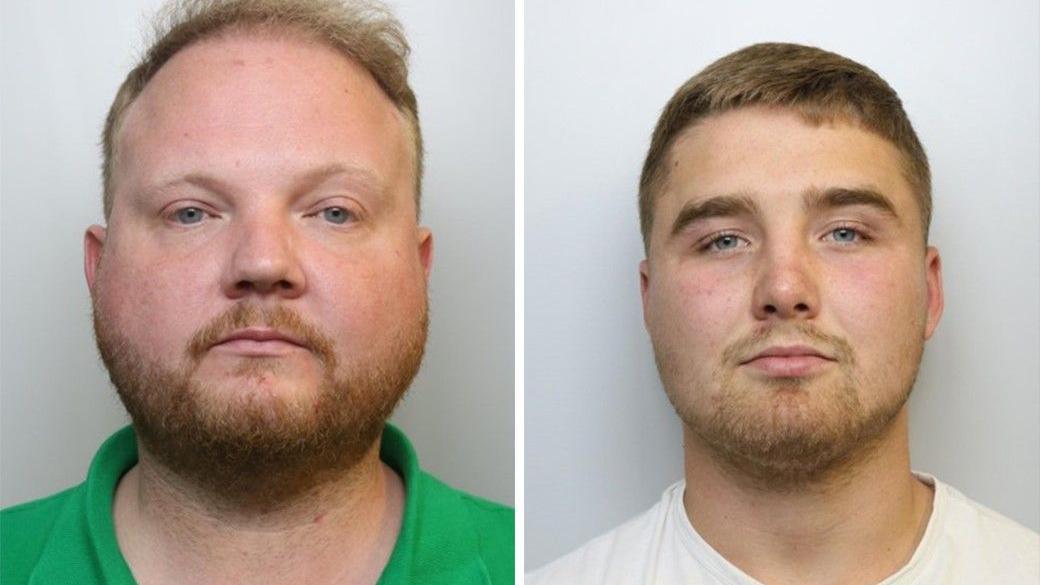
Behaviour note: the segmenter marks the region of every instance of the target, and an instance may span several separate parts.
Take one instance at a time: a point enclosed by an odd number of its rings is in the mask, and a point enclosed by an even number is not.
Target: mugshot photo
[[[525,566],[534,583],[950,583],[1035,581],[1040,513],[1038,324],[1038,95],[1037,8],[1034,3],[767,3],[620,3],[525,2]]]
[[[513,8],[512,2],[223,1],[131,0],[119,2],[4,2],[3,136],[2,579],[3,583],[512,582],[514,573]]]

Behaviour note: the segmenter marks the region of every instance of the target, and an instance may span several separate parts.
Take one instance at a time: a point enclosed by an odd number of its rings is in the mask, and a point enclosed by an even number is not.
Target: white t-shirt
[[[762,585],[728,561],[704,541],[689,522],[682,503],[685,481],[680,481],[667,489],[658,503],[648,511],[528,576],[527,585],[639,584],[726,585]],[[925,474],[917,474],[918,478],[934,487],[933,509],[925,533],[910,560],[899,571],[882,581],[883,585],[907,584],[950,585],[1037,585],[1040,581],[1040,535],[969,499],[955,489]]]

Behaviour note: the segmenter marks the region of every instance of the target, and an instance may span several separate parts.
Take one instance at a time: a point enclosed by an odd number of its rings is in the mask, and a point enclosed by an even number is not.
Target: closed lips
[[[306,348],[306,344],[302,339],[271,329],[250,328],[236,331],[218,341],[216,345],[242,340],[244,341],[265,342],[283,342]]]
[[[745,364],[761,358],[809,357],[815,357],[833,361],[833,358],[809,346],[773,346],[757,354],[741,363]]]

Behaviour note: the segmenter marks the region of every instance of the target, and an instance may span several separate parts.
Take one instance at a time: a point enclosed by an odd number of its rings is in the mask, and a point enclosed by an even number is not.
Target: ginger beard
[[[836,477],[870,455],[903,407],[913,387],[923,351],[923,342],[908,350],[913,352],[909,378],[901,381],[899,392],[879,392],[877,402],[869,406],[860,398],[880,383],[858,369],[853,348],[842,338],[818,332],[811,324],[795,323],[790,326],[799,338],[829,352],[836,360],[834,370],[818,377],[760,379],[741,371],[740,363],[778,338],[776,326],[763,328],[727,346],[722,353],[721,363],[712,371],[707,385],[698,388],[682,381],[682,354],[670,350],[654,339],[655,359],[668,397],[685,425],[709,450],[711,456],[727,470],[761,488],[776,491],[796,490]]]
[[[266,311],[250,304],[238,304],[197,331],[185,348],[184,366],[176,371],[145,359],[131,340],[121,336],[94,298],[94,329],[99,351],[141,442],[161,465],[222,499],[247,507],[265,509],[288,500],[353,468],[377,441],[388,418],[419,370],[428,330],[427,304],[424,297],[418,312],[398,319],[398,329],[381,358],[341,369],[330,339],[285,306]],[[320,386],[303,396],[259,395],[247,391],[227,399],[194,377],[200,361],[212,344],[238,328],[268,326],[303,339],[322,365],[324,373]],[[251,376],[277,376],[280,365],[276,358],[253,358],[243,363],[234,374],[247,382]]]

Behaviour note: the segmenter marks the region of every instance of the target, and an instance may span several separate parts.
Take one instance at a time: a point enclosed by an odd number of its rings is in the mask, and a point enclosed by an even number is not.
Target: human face
[[[721,461],[752,478],[774,485],[798,483],[818,478],[877,441],[904,404],[914,381],[925,341],[937,326],[943,304],[938,250],[923,245],[919,208],[901,169],[899,151],[884,139],[845,122],[813,126],[791,111],[745,108],[710,117],[683,133],[671,149],[669,178],[656,203],[648,257],[640,266],[645,324],[651,336],[663,385],[689,432]]]
[[[94,302],[99,344],[123,397],[146,411],[158,394],[178,391],[195,405],[187,414],[215,434],[237,432],[243,449],[256,451],[256,434],[278,433],[282,445],[293,444],[292,429],[327,435],[318,422],[331,423],[321,405],[336,403],[335,393],[352,395],[338,407],[343,413],[370,408],[379,428],[416,371],[425,338],[427,281],[433,245],[429,231],[417,226],[410,138],[403,118],[364,69],[325,46],[293,37],[238,33],[197,42],[177,54],[160,70],[128,110],[117,138],[113,207],[107,230],[95,225],[86,234],[86,271]],[[134,417],[143,440],[158,444],[157,429],[141,428],[149,412]],[[151,418],[158,425],[165,413],[156,411]],[[350,429],[334,429],[344,437]]]

